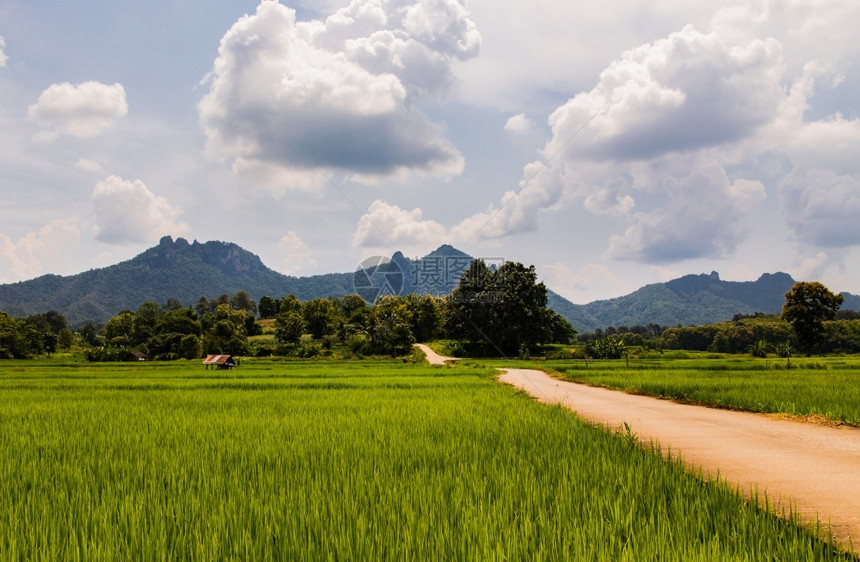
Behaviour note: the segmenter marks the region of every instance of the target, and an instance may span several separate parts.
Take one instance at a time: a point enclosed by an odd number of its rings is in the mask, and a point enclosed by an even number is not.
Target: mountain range
[[[29,281],[0,285],[0,309],[16,318],[53,310],[65,315],[70,326],[104,322],[124,309],[135,310],[145,302],[165,303],[171,297],[186,305],[194,304],[203,296],[211,298],[244,290],[255,300],[265,295],[276,297],[293,294],[302,300],[344,295],[377,289],[372,273],[386,270],[385,288],[393,293],[406,294],[415,292],[445,295],[456,287],[460,276],[473,258],[449,245],[444,245],[420,259],[409,259],[399,251],[390,259],[365,264],[355,272],[296,277],[284,275],[266,267],[258,256],[232,243],[214,241],[202,243],[164,237],[158,245],[125,262],[71,276],[45,275]],[[764,274],[755,282],[726,282],[714,273],[685,276],[669,282],[648,285],[627,296],[577,305],[552,291],[548,291],[548,304],[582,333],[609,326],[658,324],[664,326],[707,324],[727,320],[736,314],[780,313],[785,295],[795,281],[786,273]],[[860,297],[844,293],[843,309],[860,310]],[[491,268],[501,264],[487,263]]]

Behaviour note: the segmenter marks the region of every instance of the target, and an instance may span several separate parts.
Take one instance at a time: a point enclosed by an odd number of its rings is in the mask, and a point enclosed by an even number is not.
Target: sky
[[[167,236],[233,242],[256,254],[272,269],[291,275],[354,271],[364,259],[400,251],[417,258],[446,242],[475,256],[533,264],[547,286],[578,304],[620,296],[647,284],[716,270],[724,280],[749,281],[779,271],[860,295],[860,67],[860,3],[843,0],[744,0],[718,3],[675,0],[616,0],[606,3],[551,0],[413,0],[115,1],[1,0],[0,5],[0,268],[0,284],[50,274],[68,275],[128,260]]]

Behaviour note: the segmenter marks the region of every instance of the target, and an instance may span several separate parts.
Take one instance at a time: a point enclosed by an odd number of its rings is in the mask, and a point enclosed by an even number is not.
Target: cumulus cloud
[[[465,219],[452,228],[452,235],[458,240],[490,240],[502,238],[509,235],[537,230],[540,212],[550,210],[561,203],[565,188],[564,178],[554,173],[541,162],[533,162],[525,167],[525,179],[521,181],[519,191],[507,191],[501,198],[498,205],[491,205],[487,211],[479,213]]]
[[[730,182],[721,167],[700,172],[686,178],[668,181],[669,202],[666,206],[647,213],[636,213],[634,222],[623,235],[613,236],[610,243],[610,254],[617,259],[642,261],[652,263],[669,263],[701,257],[722,258],[731,255],[746,233],[745,217],[766,197],[765,187],[759,182],[740,180]]]
[[[419,172],[449,177],[463,172],[463,156],[445,137],[444,130],[415,108],[414,102],[425,97],[444,95],[452,81],[452,62],[476,55],[481,39],[460,0],[355,0],[323,21],[297,22],[294,10],[277,2],[263,1],[253,15],[243,17],[223,36],[213,70],[208,79],[209,90],[198,107],[209,157],[232,163],[234,172],[275,191],[313,188],[325,181],[321,170],[336,170],[370,182],[378,178]]]
[[[371,247],[404,246],[412,246],[420,243],[425,245],[445,242],[448,235],[446,228],[442,225],[434,221],[424,219],[422,211],[419,207],[410,211],[377,199],[372,203],[367,213],[361,218],[353,238],[354,246]]]
[[[8,59],[7,55],[5,53],[6,43],[4,37],[0,34],[0,68],[5,67]]]
[[[293,274],[299,271],[313,267],[317,265],[316,261],[312,257],[310,249],[298,235],[293,231],[289,231],[279,242],[279,249],[283,257],[283,264],[282,271],[286,274]]]
[[[55,220],[34,233],[30,233],[15,242],[4,234],[0,233],[0,281],[9,282],[30,279],[48,272],[63,273],[69,265],[65,259],[78,245],[80,240],[79,222],[77,218]]]
[[[141,180],[129,181],[117,176],[110,176],[96,184],[91,197],[91,204],[96,216],[97,230],[96,239],[109,244],[148,243],[166,235],[181,236],[186,235],[189,230],[188,226],[177,219],[184,211],[170,205],[166,198],[155,195]]]
[[[665,38],[626,52],[601,73],[599,83],[591,90],[577,95],[550,116],[553,138],[547,148],[547,153],[557,153],[572,137],[578,139],[565,149],[569,158],[607,159],[621,161],[650,158],[670,152],[683,152],[742,139],[774,118],[783,95],[782,85],[783,63],[780,43],[773,39],[756,39],[744,44],[726,44],[716,32],[706,34],[689,26]]]
[[[506,192],[495,206],[464,221],[452,230],[470,229],[480,238],[497,238],[537,230],[541,213],[579,202],[588,212],[627,221],[626,231],[611,238],[609,251],[613,258],[665,264],[699,257],[722,258],[732,255],[749,230],[751,213],[766,197],[767,186],[781,189],[782,214],[798,240],[811,245],[845,247],[860,244],[856,222],[860,164],[854,156],[860,149],[860,121],[837,114],[822,120],[809,120],[809,110],[817,94],[838,87],[846,79],[845,63],[859,48],[845,47],[828,53],[824,50],[805,51],[797,46],[815,43],[812,28],[854,32],[848,21],[860,22],[860,10],[825,0],[812,14],[809,3],[746,5],[719,10],[708,33],[689,25],[665,37],[626,51],[605,67],[593,87],[574,96],[548,116],[552,134],[544,149],[544,162],[526,165],[519,192]],[[516,131],[519,119],[513,117],[508,128]]]
[[[520,113],[509,118],[506,123],[504,129],[509,132],[518,133],[526,132],[532,128],[534,124],[524,113]]]
[[[101,134],[118,120],[126,116],[129,111],[124,87],[117,83],[110,85],[90,81],[79,84],[61,83],[52,85],[42,92],[37,102],[28,108],[28,117],[40,125],[42,130],[38,137],[42,140],[52,140],[64,134],[82,138],[92,137]]]

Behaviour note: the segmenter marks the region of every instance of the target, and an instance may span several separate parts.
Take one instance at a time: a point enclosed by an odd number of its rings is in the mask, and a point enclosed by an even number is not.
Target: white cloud
[[[188,234],[189,227],[177,219],[184,211],[170,205],[166,198],[154,195],[141,180],[129,181],[117,176],[110,176],[96,185],[91,196],[91,203],[96,216],[97,230],[96,239],[109,244],[148,243],[156,241],[165,235],[182,236]]]
[[[852,26],[840,20],[860,22],[860,10],[824,0],[820,12],[804,1],[787,6],[767,3],[761,8],[719,11],[708,33],[689,26],[626,52],[606,66],[593,87],[576,95],[549,115],[552,136],[544,150],[545,165],[535,161],[525,167],[519,193],[509,192],[487,211],[468,218],[451,230],[461,236],[466,229],[483,239],[498,239],[538,229],[541,212],[561,209],[576,201],[592,214],[623,218],[642,206],[624,232],[610,238],[610,255],[616,259],[663,263],[699,258],[726,258],[733,255],[752,227],[749,217],[767,196],[767,186],[781,188],[782,214],[801,242],[838,248],[860,245],[860,229],[851,218],[860,215],[860,163],[854,156],[860,149],[860,121],[837,115],[818,121],[807,121],[813,97],[838,87],[846,78],[845,64],[859,48],[846,45],[829,53],[819,49],[814,51],[821,59],[810,58],[798,45],[815,42],[810,27],[854,32]],[[649,197],[634,197],[635,191],[647,192]],[[519,115],[508,124],[516,130]]]
[[[37,103],[28,107],[28,117],[37,122],[42,129],[38,137],[42,140],[52,140],[64,134],[82,138],[92,137],[101,134],[118,120],[126,116],[128,111],[125,89],[118,83],[111,85],[91,81],[75,85],[67,82],[52,85],[42,92]]]
[[[684,152],[743,139],[774,118],[783,96],[782,84],[783,66],[781,45],[774,39],[757,39],[741,44],[726,44],[717,33],[704,34],[689,26],[664,38],[626,52],[601,73],[599,82],[591,91],[578,94],[549,117],[554,137],[545,150],[550,155],[564,149],[566,159],[579,160],[587,158],[623,161],[651,158],[671,152]],[[576,142],[564,147],[574,137]]]
[[[80,158],[75,162],[75,167],[82,170],[90,172],[103,172],[104,170],[102,166],[96,161],[84,158]]]
[[[603,215],[622,216],[627,215],[632,211],[635,206],[635,200],[630,195],[620,193],[619,191],[607,188],[598,190],[591,193],[585,198],[584,203],[585,208],[595,215]]]
[[[417,245],[425,246],[444,243],[447,239],[447,232],[445,227],[433,220],[425,220],[421,209],[417,208],[409,211],[382,201],[378,200],[372,203],[366,215],[361,218],[353,238],[354,246],[371,247],[396,247],[400,249]]]
[[[9,282],[30,279],[49,272],[56,273],[65,273],[70,267],[68,256],[78,245],[80,240],[80,230],[77,217],[57,220],[43,227],[37,233],[30,233],[15,242],[4,234],[0,233],[0,282]]]
[[[498,206],[493,205],[486,211],[467,218],[451,229],[454,239],[469,241],[473,239],[480,240],[492,240],[515,234],[535,231],[538,227],[538,218],[541,211],[550,210],[561,202],[565,187],[563,178],[555,174],[541,162],[533,162],[525,167],[525,179],[521,181],[519,191],[508,191],[502,197]]]
[[[445,138],[443,128],[429,120],[412,102],[427,95],[442,95],[450,85],[452,61],[475,55],[481,40],[461,3],[455,0],[423,0],[419,2],[356,0],[324,21],[297,22],[294,10],[276,2],[262,2],[254,15],[242,17],[223,37],[209,82],[209,91],[199,105],[200,120],[205,136],[208,156],[232,163],[234,172],[276,192],[312,188],[326,181],[321,170],[343,172],[367,181],[415,172],[451,177],[463,172],[463,155]]]
[[[0,34],[0,68],[5,67],[8,59],[7,55],[5,53],[6,43],[4,37]]]
[[[649,263],[669,263],[702,257],[715,258],[724,258],[734,253],[737,245],[742,241],[747,230],[746,218],[766,196],[765,188],[761,183],[742,179],[731,182],[721,168],[712,168],[679,180],[671,179],[667,181],[670,198],[666,206],[648,213],[635,214],[634,222],[623,235],[613,236],[610,242],[610,253],[617,259],[639,261]]]
[[[483,36],[482,55],[457,66],[458,93],[474,105],[516,112],[529,108],[542,107],[557,92],[575,92],[587,87],[598,73],[619,53],[633,45],[645,43],[690,23],[703,27],[715,9],[706,3],[677,0],[650,2],[643,0],[615,0],[611,6],[611,17],[607,17],[607,7],[599,3],[563,2],[556,0],[532,0],[528,2],[489,0],[470,0],[468,7]]]
[[[534,127],[534,123],[523,113],[520,113],[509,118],[506,123],[504,129],[509,132],[518,133],[526,132],[527,131]]]
[[[313,258],[309,248],[294,231],[290,231],[279,241],[279,249],[283,257],[283,263],[282,272],[286,274],[290,275],[302,270],[314,267],[318,264]]]

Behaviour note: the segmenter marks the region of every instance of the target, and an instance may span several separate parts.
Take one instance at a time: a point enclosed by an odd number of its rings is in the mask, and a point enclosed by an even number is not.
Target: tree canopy
[[[845,298],[841,295],[832,293],[826,286],[818,282],[798,282],[784,295],[786,299],[782,314],[784,319],[791,324],[801,348],[804,352],[809,353],[820,344],[824,331],[824,321],[835,319],[838,310]]]
[[[489,269],[483,260],[474,260],[464,273],[458,286],[448,298],[446,329],[450,337],[489,346],[502,354],[517,354],[541,344],[560,342],[567,344],[575,332],[569,323],[547,307],[547,289],[543,283],[538,283],[534,266],[526,267],[522,263],[508,262],[495,269]]]

